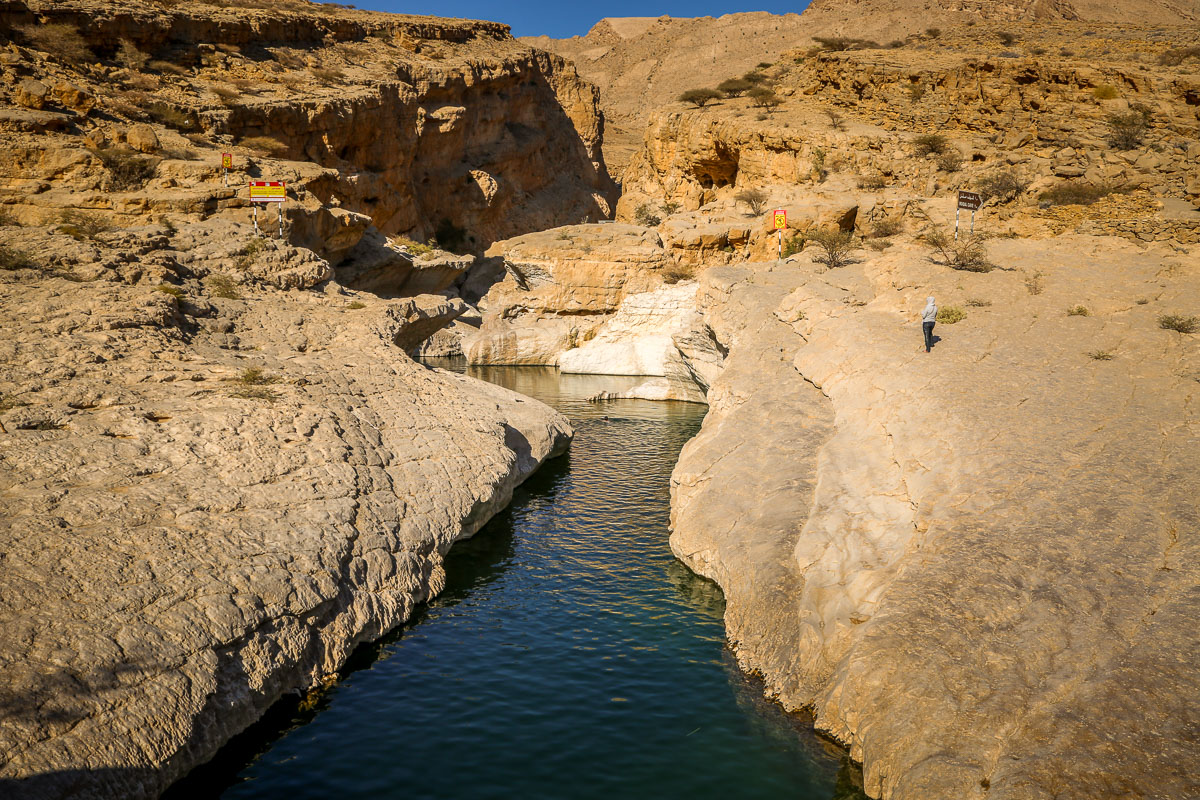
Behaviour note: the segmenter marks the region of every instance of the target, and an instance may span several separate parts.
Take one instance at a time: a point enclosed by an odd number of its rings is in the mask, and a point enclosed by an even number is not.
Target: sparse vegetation
[[[782,99],[771,89],[763,86],[759,86],[749,90],[748,95],[752,103],[755,107],[767,109],[768,111],[778,106],[782,103]]]
[[[954,324],[961,321],[966,318],[967,314],[965,310],[959,306],[953,305],[949,305],[939,308],[936,317],[937,322],[943,324]]]
[[[1087,317],[1092,316],[1091,311],[1086,306],[1080,305],[1076,305],[1067,309],[1067,316],[1078,316]]]
[[[826,151],[822,148],[818,147],[813,149],[812,162],[812,170],[815,175],[818,182],[823,182],[826,178],[828,174],[826,166]]]
[[[946,172],[956,172],[960,170],[964,159],[961,153],[955,149],[951,149],[938,155],[936,160],[939,170]]]
[[[116,61],[129,69],[134,70],[141,70],[147,65],[148,59],[148,55],[136,47],[134,43],[128,39],[122,38],[116,56]]]
[[[1119,97],[1119,92],[1115,86],[1108,84],[1103,84],[1095,87],[1092,91],[1093,97],[1098,100],[1110,100]]]
[[[234,260],[235,267],[241,271],[247,270],[254,262],[258,254],[262,252],[266,247],[265,240],[255,237],[250,240]]]
[[[152,118],[161,124],[182,131],[191,131],[198,128],[198,120],[194,112],[182,109],[170,104],[160,101],[150,103],[145,110]]]
[[[690,104],[695,107],[700,108],[715,100],[723,98],[723,93],[714,89],[705,88],[703,89],[694,89],[686,91],[679,95],[678,101]]]
[[[261,400],[271,403],[279,399],[279,394],[275,391],[265,386],[241,386],[230,393],[230,396],[241,399],[252,399]]]
[[[787,258],[802,251],[806,243],[806,238],[801,234],[796,234],[784,240],[781,256],[783,258]]]
[[[150,60],[146,66],[148,70],[155,73],[180,77],[188,74],[188,70],[184,67],[169,61],[161,60]]]
[[[985,200],[995,199],[1001,202],[1009,202],[1021,194],[1028,187],[1028,183],[1020,178],[1015,171],[1002,169],[990,173],[979,180],[977,186]]]
[[[662,206],[663,213],[669,216],[677,212],[681,207],[680,203],[672,201],[667,201]]]
[[[1108,361],[1113,360],[1116,354],[1116,351],[1111,349],[1105,349],[1103,350],[1096,350],[1087,352],[1086,355],[1093,360],[1104,361]]]
[[[888,238],[899,234],[903,231],[904,227],[902,219],[898,217],[886,217],[874,223],[869,234],[873,238]]]
[[[1192,59],[1200,59],[1200,46],[1187,46],[1189,47],[1173,48],[1168,50],[1160,54],[1157,60],[1159,65],[1168,66],[1180,66],[1185,60]]]
[[[1016,35],[1010,32],[1004,31],[997,34],[999,41],[1005,46],[1010,46],[1015,43],[1017,39]]]
[[[939,155],[947,151],[949,144],[948,140],[940,134],[922,134],[913,139],[914,150],[917,155],[923,157],[931,155]]]
[[[1044,273],[1039,270],[1031,272],[1026,272],[1023,281],[1028,293],[1035,296],[1043,293],[1044,289]]]
[[[885,188],[888,184],[886,176],[879,172],[874,172],[868,175],[859,176],[857,183],[858,189],[879,190]]]
[[[182,299],[185,295],[184,290],[180,287],[168,284],[160,284],[154,288],[158,292],[169,295],[177,300]]]
[[[209,276],[204,282],[207,287],[210,295],[214,297],[226,299],[240,299],[241,296],[237,285],[229,276],[217,273]]]
[[[346,79],[346,75],[341,69],[335,68],[313,67],[309,69],[313,76],[324,83],[331,84],[343,84]]]
[[[246,386],[257,386],[277,384],[280,380],[279,377],[265,372],[262,368],[256,367],[247,367],[239,376],[232,380]]]
[[[767,82],[768,80],[767,76],[755,70],[751,70],[742,76],[742,80],[756,86]]]
[[[419,256],[428,254],[434,251],[434,247],[427,244],[423,244],[407,237],[396,237],[389,240],[389,244],[402,249],[415,256]]]
[[[912,102],[916,102],[922,99],[925,93],[925,88],[923,84],[919,83],[913,83],[908,86],[906,90],[909,98]]]
[[[645,227],[656,227],[662,222],[661,218],[649,204],[640,204],[634,212],[634,219],[636,223]]]
[[[769,198],[766,192],[760,189],[752,189],[741,190],[735,197],[736,202],[746,206],[752,215],[758,215],[762,213]]]
[[[844,37],[832,37],[814,36],[813,40],[817,42],[821,50],[834,52],[861,49],[872,49],[881,47],[877,42],[860,38]]]
[[[7,271],[12,271],[35,268],[35,265],[30,256],[24,251],[4,245],[0,245],[0,270]]]
[[[346,308],[352,310],[356,310],[361,309],[366,307],[366,305],[360,301],[353,301],[347,304]]]
[[[942,32],[939,28],[931,27],[926,29],[925,33],[929,38],[933,38],[935,39],[940,37]]]
[[[1144,107],[1136,108],[1131,106],[1129,111],[1109,114],[1104,121],[1109,130],[1108,140],[1110,145],[1119,150],[1131,150],[1141,145],[1149,128],[1150,116],[1149,110]]]
[[[965,301],[965,305],[969,307],[978,307],[976,308],[989,307],[992,305],[991,301],[979,298],[971,298]]]
[[[826,109],[825,113],[829,120],[831,128],[836,131],[844,130],[845,126],[845,121],[841,114],[832,109]]]
[[[851,254],[853,247],[853,237],[851,233],[839,230],[821,230],[809,235],[808,240],[817,246],[819,251],[813,260],[830,268],[837,268],[852,263]]]
[[[1098,185],[1085,182],[1065,182],[1057,185],[1039,195],[1039,200],[1050,205],[1090,205],[1114,193],[1127,191],[1123,188]]]
[[[280,158],[286,155],[289,150],[288,146],[284,143],[272,137],[266,136],[256,136],[243,139],[239,142],[240,146],[255,152],[269,157]]]
[[[984,237],[977,235],[962,235],[956,240],[952,234],[938,230],[925,234],[924,240],[933,249],[932,260],[957,270],[980,273],[988,273],[996,267],[988,260]]]
[[[754,86],[755,84],[743,78],[730,78],[718,84],[717,89],[727,97],[737,97],[743,94]]]
[[[235,88],[222,85],[215,85],[210,87],[211,91],[227,105],[231,105],[241,97],[241,92]]]
[[[44,52],[54,58],[76,66],[96,62],[95,55],[75,25],[64,23],[52,23],[40,25],[29,25],[18,28],[24,40],[36,49]]]
[[[62,211],[59,218],[59,231],[79,241],[94,240],[101,234],[114,230],[114,225],[104,216],[96,213],[71,209]]]
[[[123,191],[142,188],[155,173],[161,159],[151,156],[144,155],[130,149],[114,147],[92,151],[101,161],[109,174],[109,189],[115,191]]]
[[[1200,328],[1200,316],[1192,316],[1177,314],[1160,315],[1157,320],[1160,328],[1186,334],[1196,333]]]
[[[682,281],[691,279],[694,275],[692,268],[682,265],[671,265],[666,267],[662,271],[662,277],[665,284],[672,285],[676,284]]]

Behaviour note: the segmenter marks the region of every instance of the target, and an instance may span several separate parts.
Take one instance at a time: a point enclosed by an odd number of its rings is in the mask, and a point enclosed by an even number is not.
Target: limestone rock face
[[[400,296],[437,293],[449,288],[472,267],[476,259],[470,255],[459,255],[442,251],[420,254],[410,253],[392,243],[376,232],[369,232],[349,254],[337,268],[339,280],[349,286],[384,296]]]
[[[465,343],[464,352],[471,363],[556,365],[559,354],[592,337],[606,318],[617,310],[626,297],[660,286],[668,259],[657,234],[639,226],[607,224],[573,226],[530,234],[495,244],[487,255],[503,260],[506,275],[480,302],[485,312],[481,329]]]
[[[567,419],[539,403],[495,386],[416,364],[403,351],[464,310],[460,301],[428,296],[393,302],[346,291],[326,279],[269,280],[299,273],[274,267],[292,258],[288,247],[240,255],[266,264],[260,280],[241,280],[254,265],[221,255],[227,243],[254,241],[247,231],[195,227],[172,233],[156,228],[126,230],[104,242],[81,242],[40,229],[6,229],[6,243],[30,254],[36,268],[0,272],[0,551],[5,555],[0,577],[0,794],[6,798],[151,798],[254,721],[284,693],[313,687],[338,670],[354,647],[397,626],[444,585],[443,557],[454,541],[476,532],[541,461],[565,449],[571,433]]]
[[[1193,406],[1200,360],[1195,337],[1162,329],[1157,319],[1200,298],[1197,254],[1183,247],[1139,247],[1120,240],[1070,236],[1048,241],[1011,240],[991,244],[992,260],[1037,271],[1044,285],[1031,295],[1020,272],[960,273],[932,263],[914,246],[902,246],[823,273],[806,257],[771,267],[719,267],[702,274],[697,305],[728,357],[707,391],[710,410],[699,435],[685,447],[672,479],[672,548],[679,557],[725,590],[727,631],[742,666],[763,674],[771,691],[788,707],[813,707],[818,725],[846,744],[863,764],[868,794],[893,800],[939,797],[1021,800],[1122,796],[1189,797],[1200,793],[1196,775],[1176,765],[1194,762],[1200,747],[1194,722],[1200,715],[1200,636],[1191,622],[1200,611],[1195,537],[1200,449]],[[922,346],[918,312],[929,294],[966,312],[965,320],[935,327],[940,340],[928,355]],[[1089,316],[1067,314],[1073,304],[1084,304]]]
[[[610,217],[617,194],[599,151],[603,133],[597,91],[563,58],[517,44],[503,25],[336,9],[318,4],[239,7],[186,2],[165,8],[127,0],[28,2],[0,11],[4,28],[34,26],[15,53],[23,67],[0,72],[0,96],[31,110],[66,107],[72,127],[32,130],[30,117],[10,117],[0,154],[0,198],[15,215],[36,225],[54,218],[62,208],[89,208],[124,224],[144,224],[171,215],[249,217],[246,180],[287,180],[290,240],[336,262],[354,246],[368,223],[386,235],[402,234],[422,243],[442,231],[456,251],[480,253],[494,240],[557,225]],[[180,52],[202,53],[168,75],[135,62],[101,73],[38,48],[52,47],[38,32],[82,30],[80,47],[113,48],[123,42],[136,52],[179,58]],[[99,156],[124,139],[137,151],[169,156],[156,172],[125,169],[126,160]],[[240,48],[260,46],[271,43],[267,59],[246,58]],[[220,164],[223,151],[234,155],[228,188]]]

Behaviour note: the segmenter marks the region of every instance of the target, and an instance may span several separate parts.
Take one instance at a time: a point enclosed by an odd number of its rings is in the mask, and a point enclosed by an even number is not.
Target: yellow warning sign
[[[786,228],[786,210],[775,210],[773,213],[773,221],[774,229],[778,230],[782,230]]]

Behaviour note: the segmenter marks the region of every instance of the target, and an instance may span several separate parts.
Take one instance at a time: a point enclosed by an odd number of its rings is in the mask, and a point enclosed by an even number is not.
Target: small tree
[[[832,109],[826,109],[825,114],[829,119],[832,130],[839,131],[845,129],[845,124],[844,119],[840,113]]]
[[[1132,108],[1128,112],[1109,114],[1105,121],[1109,131],[1109,144],[1118,150],[1128,150],[1136,148],[1142,144],[1149,126],[1149,110]]]
[[[990,272],[995,266],[988,260],[983,236],[963,235],[956,239],[948,233],[941,231],[932,231],[924,237],[926,242],[933,250],[931,260],[958,270],[983,273]]]
[[[753,215],[758,215],[762,213],[765,208],[768,198],[767,193],[760,189],[747,189],[738,193],[735,197],[736,201],[745,205]]]
[[[849,232],[838,230],[820,230],[808,235],[808,241],[816,245],[819,251],[814,260],[831,268],[838,268],[851,263],[850,255],[853,249],[853,235]]]
[[[918,156],[925,157],[931,155],[939,155],[947,151],[949,147],[949,142],[942,134],[925,134],[919,135],[913,139],[915,151]]]
[[[715,89],[705,88],[703,89],[694,89],[683,92],[678,98],[679,102],[689,103],[696,107],[703,107],[711,101],[719,99],[724,95]]]
[[[730,78],[718,84],[717,89],[725,94],[726,97],[736,97],[741,95],[752,88],[755,84],[743,78]]]
[[[780,105],[782,101],[774,91],[765,87],[756,87],[748,93],[753,105],[760,108],[770,110]]]

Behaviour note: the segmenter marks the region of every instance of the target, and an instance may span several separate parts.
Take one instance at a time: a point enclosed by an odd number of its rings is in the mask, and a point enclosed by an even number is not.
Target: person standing
[[[927,304],[922,313],[922,324],[924,336],[926,352],[930,352],[933,344],[933,331],[936,321],[938,310],[934,296],[927,297]]]

